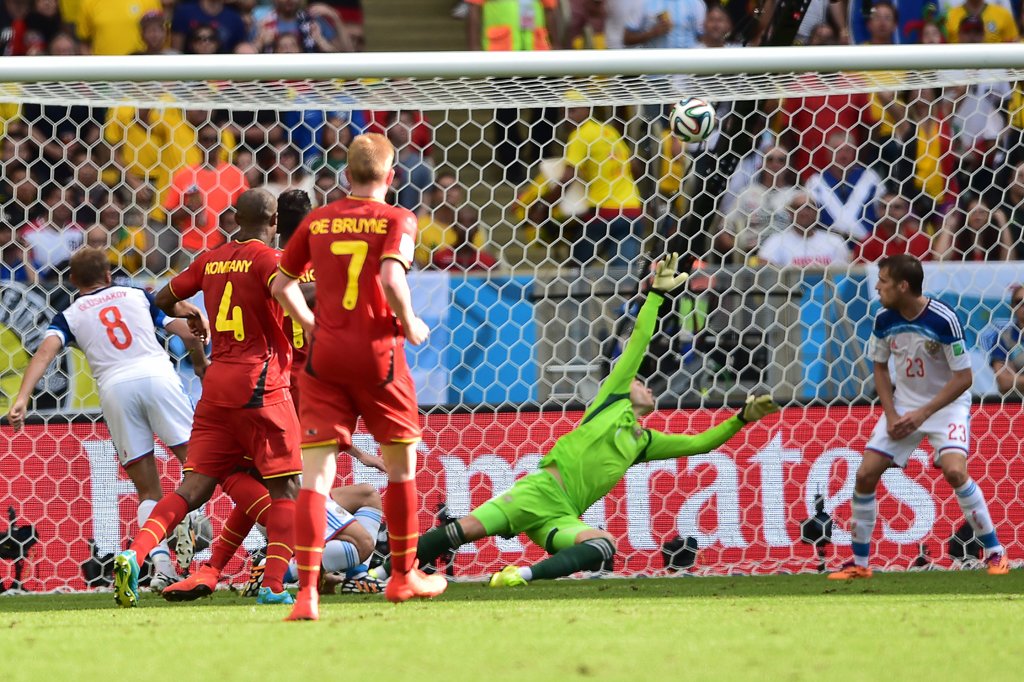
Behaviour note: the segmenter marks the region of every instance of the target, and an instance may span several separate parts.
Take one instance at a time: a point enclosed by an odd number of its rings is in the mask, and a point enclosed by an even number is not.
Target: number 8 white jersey
[[[971,365],[960,320],[950,306],[930,298],[923,311],[913,320],[906,319],[899,312],[886,309],[877,315],[869,345],[869,357],[873,362],[886,363],[893,359],[891,368],[895,393],[894,398],[897,411],[901,413],[919,408],[931,401],[951,378],[954,371],[970,369]],[[966,391],[950,404],[970,406],[970,392]]]
[[[57,336],[63,345],[75,344],[84,352],[102,394],[107,386],[124,380],[163,374],[177,376],[165,349],[158,342],[155,331],[157,326],[165,326],[171,319],[155,306],[151,295],[140,289],[121,286],[110,286],[78,297],[63,311],[55,315],[45,333],[45,337]]]

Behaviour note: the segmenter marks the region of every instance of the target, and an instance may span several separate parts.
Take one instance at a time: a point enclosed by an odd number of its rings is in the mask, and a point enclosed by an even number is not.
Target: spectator
[[[866,44],[873,45],[890,45],[895,44],[899,25],[898,12],[894,3],[889,0],[876,0],[871,7],[870,14],[867,20],[867,26],[869,38]]]
[[[607,258],[611,264],[629,266],[640,253],[643,221],[641,200],[630,165],[632,154],[617,128],[610,124],[596,121],[589,107],[576,106],[566,109],[566,118],[576,128],[570,133],[565,150],[566,170],[562,180],[563,187],[573,180],[579,180],[586,187],[586,196],[591,212],[580,237],[574,240],[571,247],[571,258],[580,267],[587,265],[596,254]]]
[[[602,49],[606,47],[604,31],[605,13],[603,0],[569,0],[568,20],[564,37],[564,43],[568,49]]]
[[[139,55],[166,55],[179,54],[181,50],[167,47],[168,35],[164,12],[149,11],[140,20],[140,28],[144,49],[134,54]]]
[[[411,127],[410,141],[412,145],[421,150],[428,155],[432,153],[433,135],[432,127],[422,112],[414,110],[403,112],[410,117]],[[372,132],[386,135],[387,128],[393,115],[391,111],[370,111],[368,116],[366,132]]]
[[[288,190],[299,189],[304,191],[308,196],[312,196],[315,189],[313,176],[303,164],[300,152],[292,145],[283,144],[276,147],[268,147],[262,150],[265,161],[264,167],[267,168],[267,181],[262,187],[272,193],[275,197]]]
[[[611,49],[622,49],[626,46],[624,41],[627,27],[641,24],[645,0],[604,0],[605,8],[605,32],[606,48]]]
[[[204,157],[202,163],[184,167],[175,173],[163,205],[168,214],[170,223],[181,233],[181,245],[187,251],[195,253],[216,247],[226,241],[219,225],[219,216],[234,204],[240,194],[249,188],[242,170],[222,159],[221,130],[212,123],[206,123],[199,129],[197,140]]]
[[[920,44],[942,44],[946,42],[943,30],[938,24],[933,21],[923,21],[921,27],[920,36],[919,40]]]
[[[998,142],[1005,126],[1002,111],[1003,102],[1012,93],[1008,82],[991,82],[951,88],[950,92],[954,102],[952,115],[957,124],[954,145],[960,159],[959,186],[982,196],[991,204],[1000,198],[992,193],[995,183],[995,170],[1003,161]],[[980,17],[969,15],[960,22],[959,41],[963,43],[982,43],[985,30]]]
[[[213,26],[204,24],[194,27],[185,38],[183,42],[183,50],[185,54],[202,54],[207,55],[220,53],[222,49],[219,32]]]
[[[838,38],[835,31],[828,22],[823,22],[818,24],[812,29],[807,42],[808,46],[829,46],[838,45]]]
[[[781,267],[789,266],[806,267],[821,267],[848,263],[850,257],[849,250],[841,237],[824,230],[820,220],[818,207],[809,193],[802,191],[793,193],[788,206],[791,217],[791,224],[787,229],[766,239],[757,255],[767,263]]]
[[[962,202],[961,208],[950,212],[946,215],[941,228],[935,239],[935,252],[938,259],[943,260],[986,261],[1009,260],[1012,252],[1010,234],[1005,218],[1001,212],[990,209],[981,198],[976,195],[969,194]]]
[[[718,48],[734,46],[739,44],[728,42],[733,32],[733,23],[729,14],[721,5],[713,4],[708,7],[703,25],[700,41],[696,47],[711,48]]]
[[[243,42],[247,36],[245,25],[241,16],[235,8],[228,6],[224,0],[199,0],[195,2],[178,4],[175,8],[171,27],[173,48],[180,51],[184,49],[187,36],[202,26],[211,27],[217,32],[221,51],[230,53],[234,51],[237,45]]]
[[[1007,220],[1007,226],[1010,232],[1009,236],[1011,244],[1011,260],[1024,260],[1024,161],[1014,169],[1012,179],[1008,182],[1001,204],[998,209]]]
[[[257,23],[250,37],[251,42],[262,52],[271,52],[278,35],[288,33],[295,34],[302,52],[333,52],[342,50],[345,38],[339,30],[340,23],[337,17],[330,8],[319,6],[307,8],[304,0],[273,0],[273,9]]]
[[[12,160],[7,162],[3,168],[3,203],[0,207],[0,214],[7,223],[15,225],[24,224],[28,219],[28,211],[39,199],[39,187],[30,174],[26,165],[20,160]]]
[[[140,20],[143,15],[152,11],[162,11],[161,0],[81,0],[76,23],[78,37],[88,46],[93,54],[104,55],[128,55],[145,49],[141,36]]]
[[[978,24],[982,34],[982,41],[987,43],[1016,42],[1020,39],[1018,28],[1012,12],[1004,7],[981,0],[965,0],[964,4],[950,9],[946,18],[946,32],[950,43],[966,42],[961,35],[964,20],[972,19],[972,24]]]
[[[582,232],[582,221],[590,211],[583,185],[577,181],[563,187],[561,182],[566,170],[566,162],[562,159],[545,159],[540,162],[534,175],[517,196],[514,211],[517,224],[524,232],[523,240],[528,244],[539,238],[545,244],[556,244],[561,252],[566,245],[563,235],[572,232]],[[569,255],[559,253],[558,258],[563,259]]]
[[[30,262],[28,250],[24,244],[20,241],[16,232],[11,226],[5,223],[0,223],[0,287],[9,282],[15,282],[27,285],[32,285],[36,283],[37,277],[36,273]]]
[[[424,193],[428,191],[433,183],[433,170],[421,151],[411,144],[410,135],[414,120],[409,112],[394,112],[392,119],[392,123],[388,129],[388,137],[395,149],[396,153],[394,186],[397,191],[397,204],[416,213],[424,199]]]
[[[783,232],[791,225],[789,205],[795,191],[795,173],[788,167],[789,151],[784,147],[775,144],[764,152],[760,171],[754,176],[754,181],[739,194],[734,207],[725,218],[723,229],[716,237],[716,248],[724,257],[732,252],[734,262],[744,262],[748,256],[756,253],[760,245],[771,235]]]
[[[419,238],[415,253],[415,262],[422,267],[428,266],[434,259],[434,255],[440,250],[457,248],[463,235],[458,232],[457,224],[457,211],[466,204],[467,197],[464,188],[458,184],[454,173],[447,171],[439,174],[429,195],[430,207],[419,219]],[[485,235],[479,229],[469,235],[472,246],[476,249],[483,249]]]
[[[467,17],[467,49],[473,51],[540,51],[558,48],[557,0],[537,0],[533,2],[522,2],[510,0],[468,0],[469,10]],[[506,181],[518,185],[527,178],[527,170],[524,160],[542,157],[554,138],[554,110],[523,112],[532,123],[530,127],[530,147],[526,148],[518,110],[509,108],[496,110],[493,132],[495,144],[495,161]]]
[[[643,11],[637,23],[627,26],[623,43],[628,46],[659,49],[674,48],[691,48],[697,46],[705,24],[706,8],[704,0],[645,0]]]
[[[128,211],[116,192],[110,192],[106,197],[96,196],[96,203],[102,205],[95,224],[86,231],[86,246],[105,249],[113,271],[120,276],[132,276],[141,272],[146,262],[146,255],[150,250],[149,240],[145,230],[142,226],[142,214],[137,210]]]
[[[0,7],[0,56],[23,56],[28,54],[32,45],[32,41],[27,19],[32,8],[32,0],[4,0]]]
[[[346,180],[344,174],[326,165],[315,174],[313,202],[317,206],[322,206],[345,197],[347,186],[343,186]]]
[[[932,260],[932,240],[921,228],[918,218],[912,214],[910,203],[906,198],[894,192],[888,191],[880,199],[881,217],[871,235],[857,247],[857,260],[865,262],[877,262],[883,258],[899,254],[910,254],[923,261]]]
[[[877,221],[876,205],[884,190],[883,181],[874,171],[859,164],[857,158],[857,149],[849,136],[841,132],[835,132],[827,138],[827,146],[831,152],[832,161],[825,170],[811,178],[807,184],[807,190],[822,209],[820,218],[823,225],[833,232],[839,233],[852,242],[860,242],[869,235]]]
[[[1024,395],[1024,285],[1016,285],[1011,290],[1010,304],[1012,312],[1012,318],[1000,331],[989,355],[989,362],[994,372],[996,385],[1004,397],[1021,399]]]
[[[458,210],[451,232],[453,236],[452,243],[442,247],[434,252],[431,259],[431,265],[435,268],[441,270],[455,269],[470,272],[474,271],[489,270],[497,266],[497,261],[493,256],[479,248],[475,243],[482,240],[479,224],[479,215],[476,209],[470,206],[464,206]]]
[[[865,139],[865,131],[871,124],[869,113],[869,98],[864,92],[845,95],[821,95],[785,99],[776,118],[776,124],[781,132],[781,143],[792,151],[791,160],[792,167],[797,173],[799,181],[805,182],[816,173],[823,171],[832,161],[831,151],[825,143],[831,134],[838,131],[850,136],[858,148]],[[797,78],[815,81],[819,76],[808,74]]]
[[[30,211],[30,220],[19,232],[19,238],[30,250],[31,264],[41,279],[55,280],[60,270],[67,262],[71,255],[84,242],[84,232],[74,219],[74,207],[82,204],[82,198],[73,186],[63,187],[51,183],[40,191],[41,202]]]
[[[913,128],[911,149],[913,154],[912,171],[896,170],[896,177],[912,178],[913,192],[930,206],[921,215],[928,215],[934,212],[944,216],[955,203],[959,190],[956,174],[958,159],[953,148],[953,126],[951,118],[951,103],[944,97],[940,88],[929,88],[912,93],[908,119]],[[904,184],[904,192],[909,194],[911,189]]]
[[[30,34],[29,39],[30,43],[37,45],[40,53],[47,51],[54,38],[59,34],[65,32],[65,24],[61,17],[59,0],[35,0],[33,10],[25,20]]]
[[[658,162],[657,187],[659,196],[667,202],[667,212],[662,220],[667,221],[676,221],[685,215],[688,198],[682,186],[691,165],[691,160],[687,154],[686,145],[674,134],[669,130],[663,130],[662,134]],[[671,232],[675,227],[667,228],[666,233]]]
[[[265,181],[264,173],[260,167],[256,160],[256,156],[249,148],[242,148],[237,150],[234,156],[233,163],[242,171],[247,183],[250,188],[261,187]]]

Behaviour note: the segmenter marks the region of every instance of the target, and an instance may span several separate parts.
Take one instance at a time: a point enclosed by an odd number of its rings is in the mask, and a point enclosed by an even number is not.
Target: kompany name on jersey
[[[252,265],[252,260],[243,260],[233,259],[235,260],[213,261],[206,263],[204,270],[204,275],[217,275],[233,273],[247,273]]]

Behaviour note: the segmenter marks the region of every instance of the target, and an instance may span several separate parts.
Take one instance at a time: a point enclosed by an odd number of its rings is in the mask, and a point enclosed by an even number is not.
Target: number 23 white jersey
[[[119,381],[163,374],[176,375],[168,355],[156,338],[156,326],[164,326],[172,320],[156,307],[150,294],[141,289],[122,286],[110,286],[78,297],[63,311],[55,315],[43,337],[57,336],[63,345],[75,344],[84,352],[101,392],[108,386]]]
[[[913,320],[906,319],[897,311],[884,309],[876,318],[869,345],[869,357],[873,362],[888,363],[891,357],[895,407],[900,414],[928,404],[951,378],[954,371],[970,369],[971,365],[960,320],[950,306],[930,298],[923,311]],[[964,391],[952,404],[970,405],[970,391]]]

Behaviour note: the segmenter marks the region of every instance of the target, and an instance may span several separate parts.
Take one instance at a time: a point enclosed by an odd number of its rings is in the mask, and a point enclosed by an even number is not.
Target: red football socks
[[[210,558],[208,565],[218,571],[218,573],[222,572],[254,525],[254,520],[247,516],[241,506],[236,504],[226,521],[220,534],[212,545]]]
[[[282,498],[271,501],[266,524],[268,545],[263,582],[263,586],[268,588],[273,592],[277,593],[283,591],[283,578],[293,553],[296,506],[296,500]]]
[[[154,508],[130,548],[136,552],[136,557],[140,566],[153,548],[166,538],[169,531],[178,525],[189,511],[187,503],[183,497],[176,493],[171,493],[160,500]]]
[[[310,489],[303,488],[299,492],[296,502],[295,531],[295,555],[298,571],[300,589],[309,587],[315,590],[318,584],[326,525],[326,496]]]
[[[400,482],[390,482],[383,498],[384,513],[387,523],[391,553],[392,571],[396,574],[409,573],[414,565],[419,534],[416,480]]]

